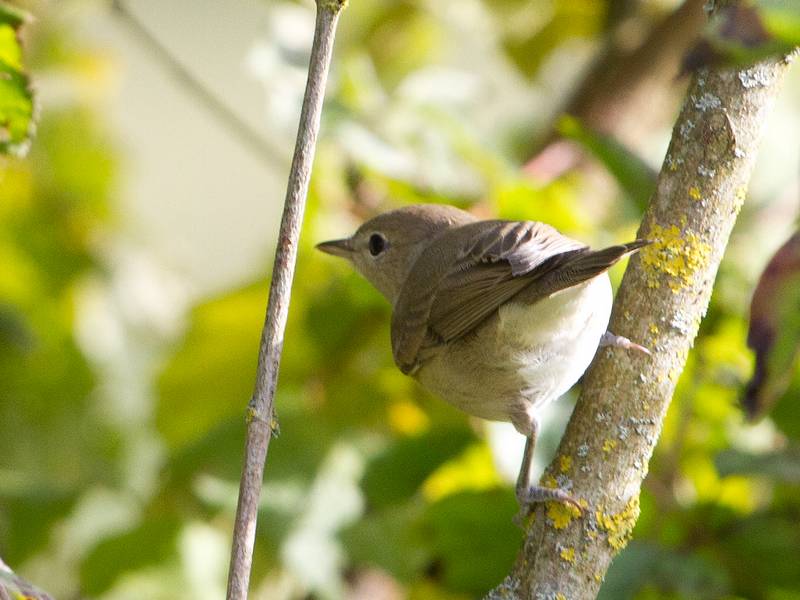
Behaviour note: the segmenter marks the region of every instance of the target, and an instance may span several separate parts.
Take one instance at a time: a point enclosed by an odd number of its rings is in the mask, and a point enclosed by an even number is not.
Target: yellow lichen
[[[699,188],[696,186],[691,186],[688,191],[690,198],[697,201],[701,199],[702,195]]]
[[[547,503],[546,517],[551,521],[554,528],[560,530],[565,528],[570,524],[572,520],[581,516],[580,512],[575,505],[552,501]]]
[[[554,600],[567,600],[567,598],[564,594],[559,592],[560,593],[556,593],[554,597]]]
[[[651,323],[649,326],[649,330],[652,334],[657,335],[659,332],[659,328],[655,323]]]
[[[581,511],[573,505],[555,501],[551,501],[546,503],[546,515],[555,529],[563,529],[567,527],[573,519],[581,516]],[[545,487],[552,488],[558,487],[558,483],[552,475],[546,475],[541,481],[541,485]],[[578,500],[579,505],[589,507],[584,499]]]
[[[547,516],[552,523],[554,529],[564,529],[570,524],[573,519],[582,517],[582,512],[572,504],[568,504],[561,502],[549,502],[547,510]],[[585,501],[580,499],[579,504],[585,506]]]
[[[597,571],[595,571],[594,576],[595,581],[599,583],[602,582],[603,577],[601,572]]]
[[[571,563],[575,563],[575,549],[571,547],[567,548],[561,548],[560,555],[561,559],[567,562]]]
[[[599,506],[595,514],[598,527],[607,534],[608,545],[616,551],[623,549],[631,538],[633,529],[640,513],[639,500],[638,495],[631,498],[623,510],[617,513],[607,514],[603,512],[603,507]]]
[[[604,453],[609,453],[616,448],[617,444],[617,440],[607,438],[604,441],[602,449]]]
[[[694,276],[696,272],[706,266],[711,252],[711,246],[703,241],[696,233],[689,229],[683,231],[676,225],[667,228],[653,223],[649,236],[654,242],[640,251],[642,263],[645,267],[648,287],[653,288],[660,288],[662,275],[668,276],[667,284],[674,293],[694,284]]]
[[[562,474],[566,474],[570,471],[572,464],[572,457],[564,455],[559,457],[559,469]]]

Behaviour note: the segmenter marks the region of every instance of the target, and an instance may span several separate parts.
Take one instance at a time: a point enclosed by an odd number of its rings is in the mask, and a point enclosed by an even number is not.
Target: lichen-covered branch
[[[703,69],[694,77],[675,127],[654,194],[638,235],[654,242],[631,260],[617,296],[609,330],[651,348],[653,357],[603,348],[585,377],[582,393],[555,458],[543,477],[544,484],[569,489],[585,508],[581,517],[569,506],[550,504],[537,510],[511,575],[487,597],[539,600],[578,600],[595,598],[611,560],[626,545],[639,514],[639,494],[674,388],[709,302],[716,273],[739,209],[742,205],[758,147],[762,126],[788,66],[788,60],[766,60],[746,69],[720,68]]]

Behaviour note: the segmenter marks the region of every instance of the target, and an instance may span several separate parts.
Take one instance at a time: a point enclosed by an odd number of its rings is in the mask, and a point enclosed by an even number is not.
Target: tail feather
[[[612,246],[596,251],[590,251],[582,255],[578,256],[564,267],[565,270],[576,276],[583,276],[590,278],[607,270],[622,258],[638,250],[651,242],[643,240],[637,240],[633,242]]]
[[[558,255],[552,259],[553,263],[545,274],[532,285],[521,292],[519,299],[528,302],[535,302],[554,293],[574,286],[594,278],[607,270],[622,258],[653,242],[646,240],[636,240],[629,243],[612,246],[599,250],[584,249]]]

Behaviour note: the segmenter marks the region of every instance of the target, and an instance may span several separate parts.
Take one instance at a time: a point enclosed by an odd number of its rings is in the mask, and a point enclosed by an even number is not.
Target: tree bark
[[[289,176],[282,218],[278,237],[266,316],[260,343],[255,387],[248,409],[248,422],[243,466],[233,536],[227,593],[227,600],[242,600],[247,598],[255,535],[258,507],[268,446],[273,429],[277,426],[274,419],[274,401],[297,254],[298,244],[318,132],[325,89],[338,19],[347,0],[317,0],[317,18],[309,66],[309,71],[294,154]]]
[[[744,199],[755,159],[762,127],[790,61],[773,58],[743,69],[723,68],[703,69],[695,75],[673,130],[672,139],[657,182],[657,188],[639,230],[639,237],[655,242],[633,257],[624,277],[613,310],[609,330],[651,348],[654,356],[634,355],[615,349],[600,350],[585,378],[582,392],[552,465],[544,472],[543,485],[566,487],[584,506],[583,515],[564,505],[552,504],[538,507],[517,560],[508,578],[488,595],[488,599],[573,600],[595,598],[612,559],[627,544],[639,514],[639,494],[674,388],[709,302],[716,273],[735,220]]]

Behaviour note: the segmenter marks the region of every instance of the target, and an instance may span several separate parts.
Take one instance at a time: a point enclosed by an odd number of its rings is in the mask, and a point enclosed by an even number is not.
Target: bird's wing
[[[546,224],[533,222],[483,221],[469,224],[447,232],[435,240],[423,253],[411,272],[395,305],[392,321],[392,345],[396,365],[407,374],[418,364],[420,349],[455,341],[472,331],[513,297],[522,302],[533,303],[560,290],[568,288],[599,275],[623,256],[648,243],[639,241],[595,251],[561,234]],[[427,265],[425,271],[415,267],[421,264]]]
[[[562,235],[546,224],[535,222],[481,221],[450,230],[438,238],[425,250],[416,263],[426,265],[427,269],[413,268],[395,305],[392,322],[392,342],[395,361],[404,373],[413,370],[421,346],[452,341],[461,337],[473,329],[511,298],[530,285],[533,280],[557,266],[559,255],[570,255],[586,250],[585,246]]]

